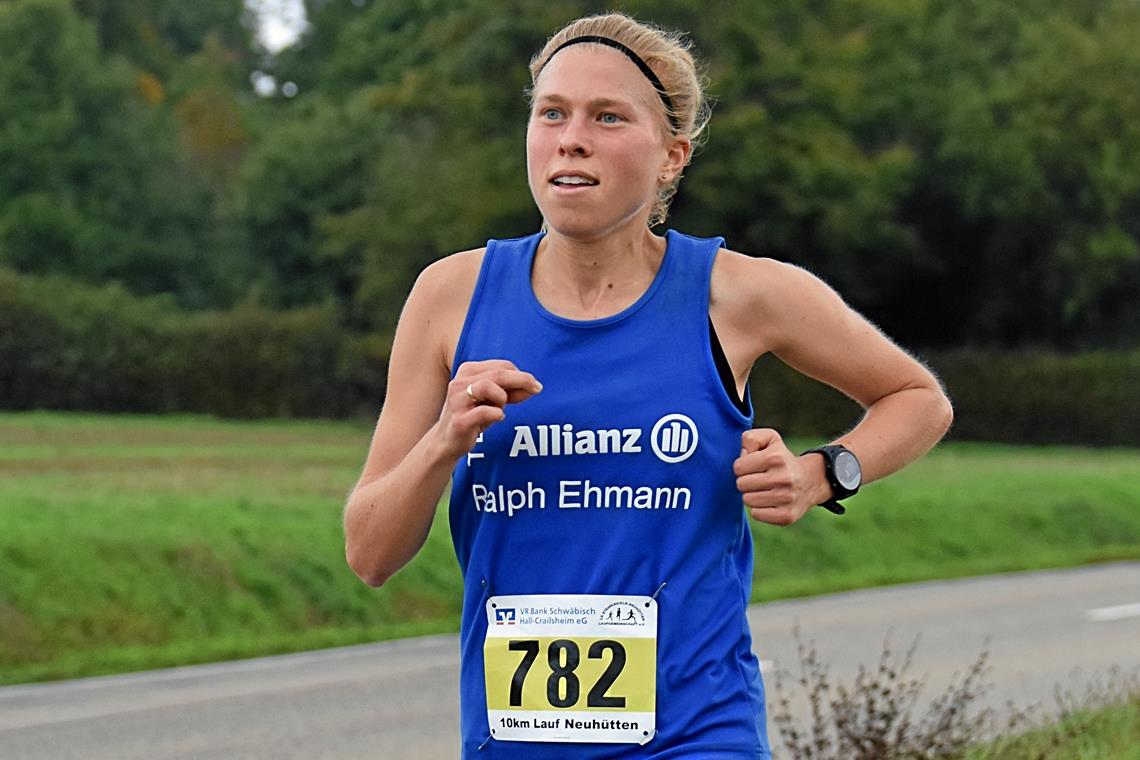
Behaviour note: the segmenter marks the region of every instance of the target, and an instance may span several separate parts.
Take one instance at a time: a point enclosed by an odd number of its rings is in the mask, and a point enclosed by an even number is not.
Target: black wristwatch
[[[858,492],[862,481],[861,467],[854,453],[842,445],[827,445],[803,452],[801,456],[811,453],[821,453],[824,458],[826,476],[833,492],[832,497],[819,505],[840,516],[847,510],[837,502]]]

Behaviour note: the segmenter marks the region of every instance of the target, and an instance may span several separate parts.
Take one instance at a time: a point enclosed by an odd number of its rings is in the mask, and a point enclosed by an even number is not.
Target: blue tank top
[[[700,239],[669,230],[665,255],[652,284],[636,302],[616,315],[590,321],[569,320],[546,310],[533,294],[530,271],[542,233],[513,240],[489,240],[453,363],[504,358],[539,378],[543,392],[506,410],[506,419],[490,427],[454,470],[450,506],[451,531],[465,586],[461,630],[461,728],[464,758],[763,758],[769,756],[763,686],[746,619],[752,573],[752,539],[732,468],[752,415],[744,416],[725,392],[711,353],[708,316],[711,269],[724,238]],[[485,608],[491,596],[535,594],[655,594],[658,618],[656,676],[656,735],[644,745],[607,743],[573,744],[503,741],[491,737],[482,652],[489,625]]]

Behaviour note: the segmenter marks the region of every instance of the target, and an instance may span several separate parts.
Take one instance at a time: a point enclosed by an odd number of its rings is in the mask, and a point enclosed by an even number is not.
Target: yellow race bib
[[[602,595],[519,595],[492,597],[487,601],[488,629],[484,645],[484,659],[489,727],[495,739],[510,741],[646,743],[655,735],[657,604],[648,596]]]

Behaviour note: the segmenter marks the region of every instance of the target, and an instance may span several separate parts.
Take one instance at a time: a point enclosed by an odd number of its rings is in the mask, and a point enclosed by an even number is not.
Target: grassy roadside
[[[778,755],[793,760],[880,760],[884,758],[940,758],[962,760],[1140,760],[1140,670],[1114,667],[1089,679],[1055,687],[1053,707],[1038,702],[1027,706],[1008,704],[1000,710],[981,701],[993,685],[989,680],[989,652],[984,650],[966,670],[948,683],[933,684],[935,692],[921,696],[928,679],[910,672],[911,654],[892,651],[885,641],[878,665],[861,667],[853,679],[835,678],[810,641],[804,643],[797,631],[799,665],[777,671],[769,693],[769,719]]]
[[[1119,448],[1023,447],[996,444],[946,443],[915,464],[885,480],[871,484],[848,502],[848,515],[839,517],[817,509],[787,531],[758,526],[753,530],[758,549],[753,597],[759,601],[903,582],[1067,566],[1140,557],[1140,450]]]
[[[1133,695],[1132,698],[1115,705],[1079,712],[1056,722],[1024,733],[1014,734],[977,746],[967,753],[964,760],[1140,760],[1140,695]]]
[[[437,519],[427,544],[414,561],[380,590],[364,586],[344,565],[340,515],[344,498],[357,477],[372,430],[359,424],[321,421],[222,421],[200,416],[146,416],[51,413],[0,413],[0,684],[128,671],[301,650],[456,629],[460,582],[445,519]],[[900,474],[865,488],[842,518],[818,509],[789,530],[755,525],[758,553],[754,599],[771,599],[900,582],[1140,557],[1140,451],[1124,449],[1035,448],[949,443]],[[816,442],[791,441],[794,451]]]

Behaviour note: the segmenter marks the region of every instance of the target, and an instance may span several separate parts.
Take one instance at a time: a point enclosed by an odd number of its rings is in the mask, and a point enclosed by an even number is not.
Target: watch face
[[[860,466],[855,456],[850,451],[840,451],[836,457],[835,462],[835,473],[838,481],[845,489],[854,490],[859,486],[861,481],[861,471]]]

